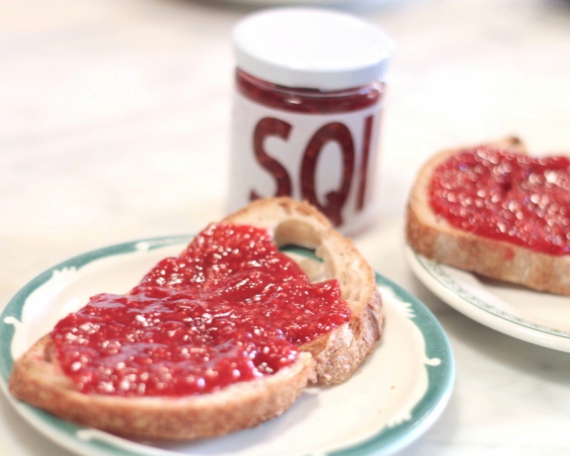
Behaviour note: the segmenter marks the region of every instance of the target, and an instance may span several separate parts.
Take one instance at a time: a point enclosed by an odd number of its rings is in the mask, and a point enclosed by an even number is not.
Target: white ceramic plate
[[[147,271],[162,258],[178,254],[190,237],[170,237],[133,242],[104,248],[75,257],[48,270],[30,282],[13,298],[0,317],[0,386],[18,412],[36,429],[68,449],[83,455],[161,455],[188,454],[192,455],[263,456],[385,455],[394,453],[413,441],[431,425],[443,410],[451,392],[454,375],[454,364],[448,340],[435,318],[420,302],[404,290],[381,276],[377,276],[377,282],[382,292],[387,316],[384,336],[376,351],[350,380],[339,386],[328,388],[309,388],[293,406],[280,417],[254,428],[219,438],[189,443],[135,441],[117,437],[100,431],[83,428],[61,420],[15,399],[7,392],[7,383],[14,361],[39,337],[50,330],[60,318],[82,306],[89,297],[99,292],[122,293],[133,287]],[[297,249],[296,253],[311,254]]]
[[[416,253],[406,245],[406,256],[412,269],[419,279],[435,294],[454,308],[476,321],[503,333],[534,344],[561,351],[570,352],[570,298],[533,291],[524,287],[486,278],[432,261]]]

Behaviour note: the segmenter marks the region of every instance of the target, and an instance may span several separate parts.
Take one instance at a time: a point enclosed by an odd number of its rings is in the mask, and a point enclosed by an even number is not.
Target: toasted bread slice
[[[372,350],[375,342],[381,335],[382,309],[373,272],[351,243],[333,230],[327,219],[311,206],[285,198],[275,198],[259,201],[224,219],[224,223],[245,224],[268,228],[272,231],[277,245],[294,244],[315,249],[324,260],[321,266],[311,262],[301,261],[302,267],[322,278],[338,278],[343,296],[353,312],[350,322],[303,346],[296,362],[272,375],[251,381],[236,383],[217,392],[195,396],[175,397],[122,397],[80,393],[72,382],[63,372],[56,357],[53,341],[48,333],[16,361],[9,382],[9,388],[14,396],[70,421],[122,435],[156,438],[191,439],[217,436],[256,425],[279,415],[289,408],[302,392],[308,381],[317,381],[322,384],[333,384],[345,381]]]
[[[381,299],[377,290],[374,273],[368,264],[349,239],[345,238],[332,228],[331,224],[319,211],[309,204],[283,197],[259,200],[224,219],[223,222],[257,226],[269,229],[277,246],[292,244],[314,249],[316,256],[324,260],[320,278],[331,279],[335,278],[339,281],[343,299],[348,303],[352,313],[351,321],[327,334],[300,347],[300,349],[311,353],[316,362],[316,371],[317,383],[324,385],[338,384],[348,379],[373,349],[375,343],[381,336],[383,320],[383,313]],[[309,276],[315,275],[315,271],[306,270]]]
[[[417,253],[447,265],[470,271],[489,277],[518,284],[538,290],[557,294],[570,295],[570,257],[551,255],[539,252],[507,242],[484,237],[455,228],[443,218],[435,214],[429,203],[429,191],[433,172],[436,167],[462,148],[444,151],[434,156],[421,168],[411,192],[407,209],[406,235],[408,243]],[[525,147],[518,138],[511,137],[503,140],[486,144],[495,147],[504,148],[521,153],[526,153]]]

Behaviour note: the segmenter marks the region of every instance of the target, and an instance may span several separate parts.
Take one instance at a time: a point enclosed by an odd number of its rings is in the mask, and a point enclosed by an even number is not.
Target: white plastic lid
[[[233,32],[234,50],[238,67],[251,75],[273,83],[290,87],[335,90],[345,89],[364,85],[376,79],[383,80],[388,63],[395,46],[393,40],[377,27],[354,16],[334,10],[315,8],[278,8],[266,10],[247,16],[236,25]]]

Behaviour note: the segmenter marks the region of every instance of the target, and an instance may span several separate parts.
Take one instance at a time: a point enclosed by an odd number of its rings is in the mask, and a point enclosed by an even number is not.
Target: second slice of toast
[[[468,148],[459,148],[444,151],[434,156],[424,164],[417,176],[411,192],[407,208],[406,233],[407,242],[418,253],[426,257],[451,266],[470,271],[492,278],[514,283],[538,290],[557,294],[570,295],[570,257],[566,255],[553,255],[536,251],[513,243],[482,236],[454,227],[443,217],[436,214],[430,205],[429,198],[431,181],[435,168],[459,151]],[[491,142],[483,145],[525,154],[526,148],[518,138],[507,138],[501,141]]]

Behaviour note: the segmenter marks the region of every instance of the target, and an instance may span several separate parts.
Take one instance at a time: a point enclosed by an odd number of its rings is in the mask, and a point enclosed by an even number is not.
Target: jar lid
[[[241,20],[233,30],[234,51],[238,67],[251,75],[275,84],[291,87],[330,90],[340,90],[364,85],[376,79],[383,80],[389,60],[395,47],[392,39],[379,28],[352,15],[329,9],[313,8],[277,8],[254,13]]]

